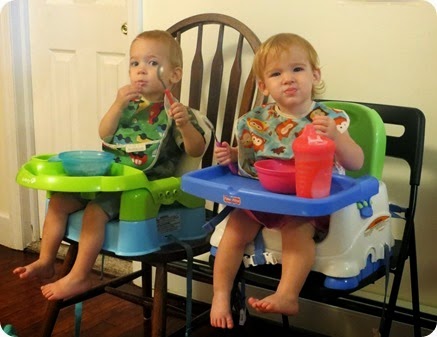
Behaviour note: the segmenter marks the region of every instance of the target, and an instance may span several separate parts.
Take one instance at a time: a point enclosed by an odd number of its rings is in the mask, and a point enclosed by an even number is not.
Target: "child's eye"
[[[139,65],[140,64],[136,61],[132,61],[130,64],[131,67],[135,67]]]
[[[158,66],[158,62],[153,60],[152,60],[148,62],[150,63],[149,64],[152,66]]]
[[[304,70],[304,68],[302,67],[296,67],[292,70],[295,72],[299,72]]]
[[[272,72],[270,75],[270,77],[275,77],[280,76],[280,72],[278,71],[276,72]]]

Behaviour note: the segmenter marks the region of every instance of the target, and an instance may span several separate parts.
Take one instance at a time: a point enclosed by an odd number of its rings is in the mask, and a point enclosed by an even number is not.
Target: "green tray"
[[[52,161],[50,159],[55,157],[55,154],[45,154],[34,156],[20,168],[16,178],[17,183],[26,187],[41,190],[64,192],[96,192],[100,191],[104,192],[123,191],[147,187],[149,184],[147,177],[142,171],[128,166],[116,163],[112,164],[108,175],[104,176],[70,176],[66,175],[61,162],[56,160]]]

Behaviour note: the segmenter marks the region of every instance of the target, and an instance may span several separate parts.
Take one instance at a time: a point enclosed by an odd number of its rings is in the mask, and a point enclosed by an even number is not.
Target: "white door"
[[[29,4],[29,16],[30,46],[32,65],[32,77],[35,137],[35,154],[56,153],[67,150],[90,149],[101,149],[101,144],[98,135],[98,123],[113,101],[119,87],[128,82],[128,53],[130,41],[141,29],[141,0],[31,0]],[[44,216],[45,200],[45,192],[39,192],[40,224]],[[129,28],[126,35],[121,27],[126,23]]]

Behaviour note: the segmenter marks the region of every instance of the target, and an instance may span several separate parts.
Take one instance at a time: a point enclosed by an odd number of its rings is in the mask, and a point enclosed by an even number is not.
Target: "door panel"
[[[81,149],[101,149],[101,144],[98,134],[99,121],[114,100],[117,90],[120,86],[128,83],[128,60],[126,54],[128,52],[130,36],[123,34],[120,27],[128,20],[128,5],[136,5],[131,1],[103,1],[31,0],[29,4],[30,40],[32,67],[35,138],[35,152],[39,154]],[[45,212],[45,196],[40,191],[39,196],[40,224]]]

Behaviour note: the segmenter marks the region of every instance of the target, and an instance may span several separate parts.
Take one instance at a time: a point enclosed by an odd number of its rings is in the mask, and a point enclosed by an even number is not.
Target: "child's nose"
[[[294,81],[294,77],[292,73],[288,72],[284,72],[283,75],[283,81],[286,83],[290,83]]]
[[[147,66],[144,64],[140,63],[137,68],[137,73],[140,74],[146,74],[147,72]]]

